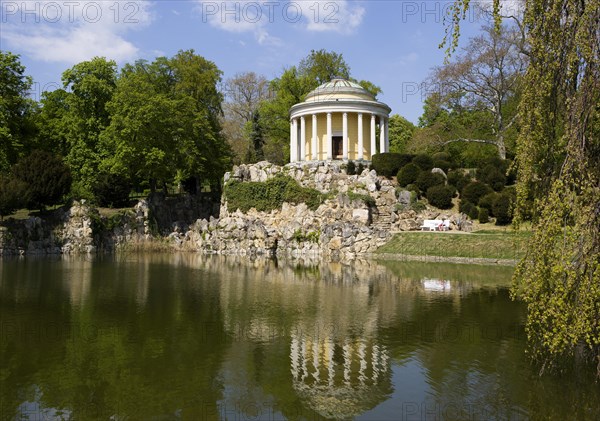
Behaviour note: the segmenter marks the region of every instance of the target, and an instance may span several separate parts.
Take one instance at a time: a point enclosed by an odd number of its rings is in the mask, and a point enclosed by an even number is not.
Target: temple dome
[[[337,78],[321,85],[307,94],[305,102],[320,102],[344,99],[359,100],[366,100],[375,101],[375,97],[369,92],[357,83],[345,79]]]

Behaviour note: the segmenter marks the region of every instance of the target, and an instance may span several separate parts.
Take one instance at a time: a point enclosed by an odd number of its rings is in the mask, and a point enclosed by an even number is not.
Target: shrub
[[[440,174],[436,173],[432,173],[428,171],[422,171],[417,178],[416,184],[422,192],[425,192],[431,187],[442,184],[445,184],[445,178]]]
[[[500,193],[492,192],[481,197],[478,202],[478,206],[481,208],[485,208],[489,211],[491,211],[494,200],[496,199],[499,194]]]
[[[414,193],[417,199],[420,197],[421,193],[420,189],[419,188],[416,184],[410,184],[408,185],[404,188],[412,193]]]
[[[470,210],[469,214],[468,214],[471,219],[474,220],[478,219],[479,215],[479,209],[478,207],[473,205],[473,206]]]
[[[17,162],[13,168],[13,174],[14,178],[26,184],[23,194],[23,199],[25,206],[34,209],[42,209],[46,206],[57,204],[70,189],[72,181],[71,174],[69,169],[60,157],[50,152],[38,150],[34,150],[31,154]]]
[[[401,168],[410,162],[412,158],[412,155],[395,153],[380,153],[372,156],[372,168],[376,170],[377,174],[382,176],[389,177],[396,175],[400,168]]]
[[[476,181],[475,181],[468,184],[462,189],[461,194],[461,198],[469,201],[472,203],[478,203],[480,198],[485,195],[493,192],[492,188],[486,184]]]
[[[448,183],[456,187],[457,191],[462,191],[464,187],[472,181],[470,175],[466,174],[459,170],[453,170],[448,172],[447,176],[448,178]]]
[[[454,194],[454,189],[450,187],[443,185],[435,185],[437,186],[430,187],[427,191],[427,199],[431,205],[441,209],[448,209],[452,207],[452,198]]]
[[[123,207],[129,205],[129,197],[132,187],[131,183],[127,178],[109,173],[100,173],[92,186],[92,192],[98,204],[103,207],[108,207],[112,208],[117,207]]]
[[[478,217],[480,223],[488,223],[489,221],[489,213],[488,209],[484,208],[480,208],[479,212]]]
[[[427,209],[425,204],[423,202],[419,201],[415,201],[415,202],[411,204],[411,210],[416,211],[414,212],[419,212],[423,211]]]
[[[224,188],[224,195],[228,202],[229,209],[233,210],[238,209],[245,212],[254,207],[257,211],[268,211],[279,208],[285,202],[296,204],[305,203],[310,209],[314,210],[325,200],[326,196],[314,189],[302,187],[292,178],[288,176],[279,175],[264,182],[244,182],[232,181],[226,184]]]
[[[448,173],[449,170],[452,165],[449,161],[441,160],[434,160],[433,165],[434,168],[438,168],[442,169],[445,173]]]
[[[355,175],[356,173],[356,163],[355,165],[354,161],[349,161],[347,164],[347,168],[346,170],[348,175]]]
[[[419,154],[413,158],[412,162],[420,167],[422,170],[427,171],[432,169],[433,167],[433,160],[429,155],[423,154]]]
[[[488,165],[482,169],[477,169],[477,176],[478,180],[489,185],[496,191],[501,191],[504,187],[506,183],[506,178],[502,172],[496,167],[492,165]]]
[[[23,194],[26,185],[18,180],[0,174],[0,218],[11,214],[16,210],[23,206]]]
[[[472,209],[475,205],[472,203],[466,200],[460,200],[459,207],[459,212],[463,213],[467,215],[470,215]]]
[[[432,155],[432,159],[435,161],[452,161],[452,157],[451,157],[450,153],[446,152],[438,152]]]
[[[375,199],[371,196],[367,194],[360,194],[350,191],[347,194],[348,198],[352,201],[357,200],[363,201],[362,202],[369,206],[374,206],[377,204],[376,203]]]
[[[410,163],[400,169],[397,175],[397,179],[400,186],[404,187],[410,184],[415,183],[421,171],[419,167],[416,164]]]
[[[356,169],[356,174],[360,175],[364,171],[365,167],[362,163],[359,163]]]
[[[512,214],[511,210],[512,204],[512,199],[510,195],[505,193],[502,193],[497,196],[493,203],[492,207],[492,211],[496,219],[496,225],[504,225],[509,224],[512,220]]]

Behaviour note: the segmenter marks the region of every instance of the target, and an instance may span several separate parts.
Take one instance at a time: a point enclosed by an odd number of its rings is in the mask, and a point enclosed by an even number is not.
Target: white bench
[[[423,225],[420,227],[423,232],[423,230],[434,231],[448,231],[450,226],[450,221],[448,220],[439,220],[435,219],[437,220],[424,220]]]

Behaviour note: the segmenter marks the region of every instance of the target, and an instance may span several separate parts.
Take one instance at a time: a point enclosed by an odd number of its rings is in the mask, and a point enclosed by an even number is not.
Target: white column
[[[306,134],[305,121],[305,117],[301,115],[300,122],[301,120],[300,129],[300,154],[299,161],[305,161],[306,159]]]
[[[348,159],[348,142],[348,117],[347,113],[343,113],[343,159],[346,160]]]
[[[385,118],[385,152],[389,152],[389,119],[387,118]]]
[[[312,118],[312,159],[314,160],[318,160],[318,154],[319,156],[318,148],[319,144],[317,136],[317,115],[313,113]]]
[[[327,140],[326,138],[327,146],[327,159],[332,161],[333,157],[332,144],[332,117],[331,113],[327,113]]]
[[[298,160],[297,139],[297,119],[293,118],[295,119],[292,119],[291,129],[290,144],[290,162],[295,162]]]
[[[386,152],[385,149],[385,123],[384,118],[385,117],[381,116],[379,117],[380,123],[380,153]]]
[[[362,113],[358,113],[358,117],[357,115],[358,121],[358,159],[361,160],[364,158],[363,153],[363,128]]]
[[[371,117],[371,124],[370,128],[371,132],[370,135],[371,139],[371,156],[377,153],[376,146],[376,122],[375,118],[376,118],[374,114],[372,114]]]

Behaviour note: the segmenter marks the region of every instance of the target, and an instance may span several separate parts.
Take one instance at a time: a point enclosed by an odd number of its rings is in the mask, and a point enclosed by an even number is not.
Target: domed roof
[[[307,94],[305,102],[314,102],[329,101],[339,99],[358,99],[375,101],[375,97],[369,92],[357,83],[341,78],[335,78],[328,82],[321,85]]]

